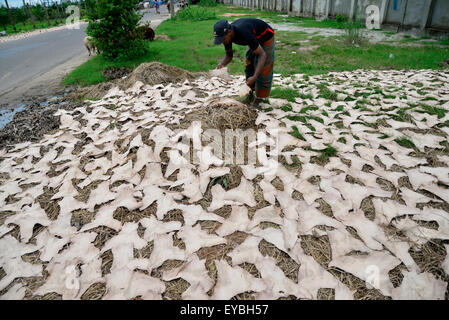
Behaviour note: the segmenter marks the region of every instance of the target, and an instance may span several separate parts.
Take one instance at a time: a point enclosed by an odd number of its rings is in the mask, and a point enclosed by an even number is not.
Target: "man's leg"
[[[258,78],[255,83],[256,99],[256,104],[260,103],[261,100],[269,97],[271,90],[273,78],[274,71],[275,49],[275,43],[274,37],[262,45],[263,49],[267,55],[262,74]]]

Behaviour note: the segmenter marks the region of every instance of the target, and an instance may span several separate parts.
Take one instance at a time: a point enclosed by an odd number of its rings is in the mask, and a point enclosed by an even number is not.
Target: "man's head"
[[[232,40],[232,36],[233,34],[231,26],[227,20],[219,20],[214,26],[214,44],[216,45],[223,44],[221,43],[227,44],[231,42]]]

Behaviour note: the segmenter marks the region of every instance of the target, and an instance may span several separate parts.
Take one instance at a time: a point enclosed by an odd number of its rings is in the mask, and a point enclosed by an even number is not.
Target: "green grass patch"
[[[298,112],[301,113],[306,113],[310,110],[318,110],[318,107],[316,106],[306,106],[308,107],[304,107]]]
[[[297,90],[288,88],[274,88],[271,92],[270,97],[275,98],[279,98],[288,100],[290,102],[295,102],[295,98],[299,95],[298,94]]]
[[[289,134],[301,140],[306,141],[306,140],[302,134],[300,133],[298,128],[296,127],[298,126],[292,126],[292,131],[289,132]]]
[[[319,97],[334,101],[337,101],[337,93],[336,93],[328,88],[325,84],[321,83],[317,86],[319,90]]]
[[[287,115],[286,118],[292,121],[299,121],[305,124],[307,123],[307,119],[306,116],[298,115]]]
[[[134,68],[141,64],[141,63],[154,60],[154,52],[150,51],[146,55],[142,56],[136,57],[134,59],[122,61],[112,61],[104,59],[101,55],[94,57],[78,67],[74,70],[67,76],[63,79],[63,85],[80,84],[85,86],[107,81],[100,71],[113,68]]]
[[[346,144],[347,141],[346,140],[344,137],[340,137],[337,141],[343,144]]]
[[[447,112],[449,112],[449,111],[444,109],[427,105],[423,104],[419,107],[422,108],[415,111],[421,113],[426,113],[430,115],[437,115],[437,118],[440,119],[444,117]]]
[[[176,16],[175,14],[174,20],[187,21],[199,21],[216,19],[217,17],[216,11],[210,9],[205,7],[199,6],[190,6],[185,9],[177,11]]]
[[[24,23],[26,24],[18,23],[16,25],[16,31],[15,32],[12,25],[7,25],[5,30],[7,34],[13,34],[22,32],[26,32],[33,31],[34,29],[33,25],[30,20],[26,22]],[[40,21],[36,21],[35,23],[36,29],[42,29],[51,28],[56,26],[65,24],[65,20],[63,19],[62,21],[58,19],[50,19],[50,24],[48,24],[47,20]]]
[[[308,150],[320,153],[320,154],[316,159],[318,163],[324,163],[328,161],[330,159],[329,158],[337,156],[337,149],[330,145],[331,144],[326,144],[327,147],[324,149],[319,150],[311,148],[312,147],[307,147],[304,149]]]
[[[397,143],[401,146],[407,148],[413,149],[417,147],[415,145],[412,141],[405,137],[401,137],[394,140]]]
[[[282,110],[285,112],[293,111],[292,110],[292,106],[290,105],[284,105],[286,106],[282,106],[281,109]]]

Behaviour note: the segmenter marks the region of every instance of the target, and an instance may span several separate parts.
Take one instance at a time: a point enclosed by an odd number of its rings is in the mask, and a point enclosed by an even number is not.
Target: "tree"
[[[6,6],[6,7],[8,11],[9,18],[13,26],[14,31],[17,31],[15,24],[15,22],[10,10],[9,5],[7,0],[5,0]]]
[[[34,16],[31,11],[30,7],[28,3],[25,4],[25,1],[23,0],[24,5],[26,5],[28,12],[29,15],[33,25],[33,28],[36,29],[35,20]]]
[[[32,6],[32,10],[31,8],[33,14],[36,18],[37,19],[41,22],[42,22],[45,16],[45,12],[43,7],[38,2],[36,5]]]
[[[9,21],[8,13],[6,7],[3,6],[3,4],[0,8],[0,24],[2,27],[2,28],[6,30],[6,26],[8,25]]]
[[[89,24],[86,33],[94,39],[98,48],[107,59],[120,59],[138,55],[144,53],[146,48],[143,41],[136,36],[135,30],[141,17],[135,10],[138,0],[98,0],[97,4],[92,14],[89,14]]]

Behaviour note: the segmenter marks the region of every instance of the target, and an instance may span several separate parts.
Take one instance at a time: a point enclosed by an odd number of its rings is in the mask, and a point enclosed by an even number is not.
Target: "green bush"
[[[343,15],[342,14],[338,14],[336,17],[336,21],[339,23],[342,23],[347,22],[347,18]]]
[[[176,14],[174,18],[176,20],[186,21],[187,20],[192,21],[196,21],[211,20],[216,19],[216,12],[208,9],[204,7],[194,6],[189,6],[188,8],[181,10],[179,10]]]
[[[128,59],[138,55],[145,54],[147,48],[141,39],[136,38],[135,31],[141,17],[135,10],[138,0],[98,0],[96,6],[89,15],[89,24],[87,30],[87,34],[93,38],[98,48],[104,57],[109,60],[115,60]]]

